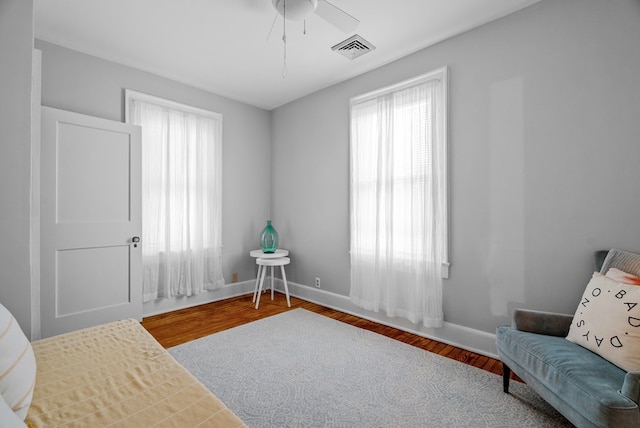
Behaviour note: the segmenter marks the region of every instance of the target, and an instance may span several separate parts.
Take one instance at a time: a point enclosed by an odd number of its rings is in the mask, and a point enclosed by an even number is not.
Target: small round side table
[[[274,258],[285,257],[289,255],[289,251],[285,249],[278,249],[273,253],[266,253],[261,250],[262,249],[256,249],[258,250],[253,250],[250,252],[250,256],[256,258]]]
[[[276,249],[276,251],[272,253],[266,253],[261,250],[263,249],[258,249],[250,251],[250,256],[254,258],[268,259],[272,259],[285,257],[289,255],[289,251],[285,249]],[[261,275],[263,270],[268,267],[262,264],[258,264],[258,269],[253,297],[253,302],[255,302],[257,297],[260,280]],[[271,298],[273,301],[274,295],[274,268],[275,267],[271,266]]]

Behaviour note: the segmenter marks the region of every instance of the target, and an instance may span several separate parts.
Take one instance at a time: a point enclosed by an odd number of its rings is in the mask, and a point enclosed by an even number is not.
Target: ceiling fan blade
[[[353,32],[359,25],[360,21],[341,9],[326,0],[319,0],[315,13],[328,22],[345,33]]]

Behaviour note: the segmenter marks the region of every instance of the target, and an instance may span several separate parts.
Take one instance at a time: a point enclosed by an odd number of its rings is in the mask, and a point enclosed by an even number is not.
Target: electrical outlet
[[[315,287],[317,288],[321,288],[321,282],[319,277],[316,277],[315,280]]]

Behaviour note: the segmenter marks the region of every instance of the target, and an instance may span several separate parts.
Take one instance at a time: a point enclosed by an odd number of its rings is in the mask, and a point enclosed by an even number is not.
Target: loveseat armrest
[[[515,309],[513,314],[512,327],[520,331],[530,332],[539,334],[562,337],[567,336],[573,319],[572,315],[521,309]]]
[[[625,376],[622,388],[621,389],[621,393],[627,397],[632,400],[637,404],[640,404],[640,372],[628,372]]]

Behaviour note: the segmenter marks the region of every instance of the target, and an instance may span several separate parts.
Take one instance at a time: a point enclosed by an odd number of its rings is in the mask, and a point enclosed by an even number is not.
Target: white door
[[[41,162],[41,323],[42,338],[123,318],[142,319],[141,245],[135,242],[141,238],[141,133],[140,127],[46,107],[42,107]]]

